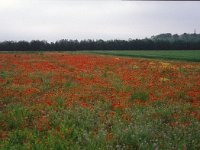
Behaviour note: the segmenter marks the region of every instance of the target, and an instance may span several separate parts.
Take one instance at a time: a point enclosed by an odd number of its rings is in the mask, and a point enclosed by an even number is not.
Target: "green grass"
[[[173,60],[189,61],[200,62],[200,50],[177,50],[171,51],[173,50],[168,50],[162,51],[164,50],[147,50],[129,51],[121,50],[119,51],[85,51],[85,53],[101,54],[106,55],[124,56],[132,57],[147,58],[151,58]]]

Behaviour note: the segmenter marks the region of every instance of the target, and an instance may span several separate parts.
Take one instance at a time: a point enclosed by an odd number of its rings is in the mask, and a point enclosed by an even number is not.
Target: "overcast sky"
[[[185,32],[189,33],[193,33],[195,28],[200,33],[200,2],[155,2],[137,1],[103,0],[60,0],[0,0],[0,41],[9,40],[34,40],[38,39],[40,40],[55,41],[61,39],[79,39],[77,40],[86,39],[117,39],[142,38],[149,37],[152,35],[163,33],[176,33],[180,34]]]

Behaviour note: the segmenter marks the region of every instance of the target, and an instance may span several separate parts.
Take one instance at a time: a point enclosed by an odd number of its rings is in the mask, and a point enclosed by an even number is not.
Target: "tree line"
[[[54,42],[49,42],[42,40],[43,41],[38,40],[34,40],[29,42],[27,41],[6,41],[0,42],[0,51],[66,51],[87,50],[200,50],[200,34],[187,34],[185,33],[181,35],[166,33],[167,34],[161,34],[154,36],[150,38],[140,39],[118,40],[80,40],[82,41],[74,40],[70,40],[64,39]]]

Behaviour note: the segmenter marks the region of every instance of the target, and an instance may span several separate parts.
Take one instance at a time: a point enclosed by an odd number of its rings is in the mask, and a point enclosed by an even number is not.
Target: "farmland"
[[[113,56],[103,56],[94,54],[55,53],[46,52],[44,53],[0,53],[0,149],[55,149],[59,150],[66,149],[171,149],[200,149],[200,62],[190,62],[191,60],[200,61],[195,53],[187,56],[190,60],[188,61],[178,61],[155,59],[136,58]],[[183,60],[187,60],[185,56],[182,56]]]
[[[123,50],[119,51],[114,50],[112,51],[87,51],[87,53],[93,53],[107,55],[124,56],[128,57],[143,58],[150,58],[157,59],[172,60],[189,61],[196,62],[200,62],[200,50],[177,50],[164,50],[160,51],[156,50],[145,50],[131,51],[127,51]]]

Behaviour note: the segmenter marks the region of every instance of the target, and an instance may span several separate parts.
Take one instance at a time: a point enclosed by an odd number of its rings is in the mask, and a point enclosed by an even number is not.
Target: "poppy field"
[[[159,60],[139,58],[130,58],[114,56],[103,56],[91,54],[83,54],[55,53],[46,52],[44,53],[0,53],[0,149],[21,149],[19,150],[31,149],[35,150],[42,149],[46,150],[87,149],[160,149],[200,149],[200,62],[195,62],[175,61]]]

